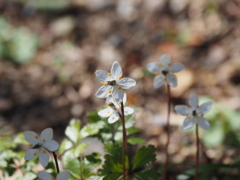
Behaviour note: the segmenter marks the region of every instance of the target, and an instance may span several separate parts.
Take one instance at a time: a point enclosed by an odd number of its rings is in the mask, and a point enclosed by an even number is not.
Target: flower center
[[[109,82],[108,80],[107,85],[111,85],[112,86],[116,84],[116,81],[114,80],[110,81]]]
[[[36,144],[36,145],[31,148],[33,149],[37,149],[41,147],[43,145],[39,144]]]
[[[163,70],[162,73],[165,77],[168,73],[168,71],[167,70]]]
[[[197,116],[197,113],[195,109],[192,113],[193,116]]]

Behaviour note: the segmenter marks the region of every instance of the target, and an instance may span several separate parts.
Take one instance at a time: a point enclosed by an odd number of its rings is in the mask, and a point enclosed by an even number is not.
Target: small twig
[[[170,87],[167,83],[167,87],[168,101],[168,107],[167,122],[166,130],[167,136],[167,140],[165,148],[165,159],[166,157],[164,167],[163,177],[163,180],[166,180],[167,178],[168,161],[169,157],[168,151],[168,147],[170,142],[170,118],[171,102],[171,96]]]
[[[57,173],[59,173],[60,172],[58,163],[57,158],[57,156],[55,152],[51,152],[53,153],[54,160],[56,165]]]
[[[194,180],[198,180],[198,173],[199,159],[199,135],[198,130],[198,126],[196,123],[196,145],[197,149],[196,152],[196,163],[195,172],[195,176]]]

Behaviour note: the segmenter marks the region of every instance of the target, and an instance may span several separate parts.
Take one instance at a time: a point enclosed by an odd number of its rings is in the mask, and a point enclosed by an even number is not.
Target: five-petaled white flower
[[[48,151],[52,151],[50,152],[56,151],[59,147],[59,143],[54,140],[52,140],[53,136],[53,132],[52,128],[47,128],[41,132],[40,136],[34,132],[30,131],[25,131],[24,134],[26,140],[30,143],[30,147],[27,151],[24,158],[26,159],[24,160],[29,160],[35,157],[39,156],[39,160],[41,164],[45,167],[46,167],[49,161],[49,155]]]
[[[205,114],[211,109],[212,104],[213,103],[209,101],[204,103],[199,106],[199,101],[197,95],[194,93],[192,93],[189,98],[188,103],[189,104],[188,106],[184,105],[179,105],[175,106],[175,108],[176,112],[180,114],[180,115],[187,116],[184,120],[183,124],[182,125],[182,129],[185,130],[192,128],[194,124],[198,124],[201,128],[205,129],[209,129],[210,127],[210,125],[208,121],[202,116]]]
[[[98,112],[98,115],[102,117],[109,117],[108,120],[108,121],[110,124],[115,122],[119,119],[120,115],[119,114],[123,115],[122,114],[121,108],[121,104],[117,104],[112,98],[110,95],[106,100],[106,108]],[[133,113],[134,111],[134,109],[130,107],[124,107],[124,115],[129,115]],[[124,93],[123,105],[124,103],[125,105],[126,99],[126,94]]]
[[[38,173],[38,178],[39,176],[40,180],[54,180],[55,178],[55,177],[54,177],[50,174],[46,172],[42,172],[44,171]],[[62,172],[61,172],[57,174],[56,179],[57,180],[69,180],[70,174],[70,172],[68,171],[64,171]]]
[[[111,71],[109,74],[107,71],[101,70],[97,70],[95,74],[103,86],[100,87],[96,93],[96,97],[101,98],[106,98],[111,95],[114,100],[118,103],[120,103],[124,100],[123,99],[124,94],[123,89],[129,89],[134,86],[136,85],[136,81],[130,78],[122,78],[122,69],[120,65],[116,60],[111,67]]]
[[[154,87],[157,89],[163,85],[164,83],[165,80],[170,86],[175,87],[177,86],[177,77],[172,73],[176,73],[181,71],[186,67],[181,63],[171,63],[171,59],[170,55],[166,54],[163,54],[160,58],[160,63],[154,62],[148,64],[147,66],[147,70],[152,73],[156,75],[154,78]]]

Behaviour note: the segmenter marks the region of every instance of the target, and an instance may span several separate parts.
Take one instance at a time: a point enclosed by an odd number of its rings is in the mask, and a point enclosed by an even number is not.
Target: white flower
[[[56,151],[59,147],[59,143],[54,140],[52,140],[53,136],[53,132],[52,128],[47,128],[41,132],[40,136],[34,132],[30,131],[25,131],[24,134],[26,140],[30,143],[30,147],[27,151],[24,158],[26,159],[24,160],[29,160],[38,156],[39,156],[39,160],[41,164],[45,167],[46,167],[49,161],[49,155],[48,151]]]
[[[175,106],[175,111],[181,115],[186,116],[186,117],[182,125],[182,129],[184,130],[192,128],[194,124],[198,124],[201,128],[205,129],[209,129],[210,127],[210,125],[208,121],[202,116],[205,114],[211,109],[212,103],[211,101],[206,102],[199,106],[199,101],[197,95],[194,93],[192,93],[189,98],[188,103],[189,104],[188,106],[184,105],[179,105]]]
[[[166,54],[163,54],[160,58],[160,63],[155,62],[147,64],[147,70],[152,73],[156,75],[154,78],[154,87],[157,89],[163,85],[164,83],[165,80],[170,86],[175,87],[177,86],[177,77],[172,73],[176,73],[181,71],[186,67],[181,63],[171,63],[171,59],[170,55]]]
[[[121,105],[122,104],[117,104],[112,98],[110,95],[106,100],[106,108],[98,112],[98,115],[102,117],[109,117],[108,120],[108,121],[110,124],[116,122],[119,118],[119,112],[122,116]],[[124,107],[124,115],[129,115],[133,113],[134,111],[134,109],[129,107]],[[126,94],[124,93],[123,105],[124,103],[125,105],[126,99]]]
[[[106,98],[110,95],[112,95],[113,99],[116,100],[117,103],[121,103],[123,100],[123,98],[124,94],[123,89],[129,89],[134,86],[136,85],[136,81],[130,78],[122,78],[122,69],[120,65],[116,60],[111,67],[111,71],[109,74],[107,71],[101,70],[97,70],[95,74],[103,86],[100,87],[96,93],[96,97],[101,98]]]
[[[65,171],[58,173],[56,179],[57,180],[69,180],[70,174],[70,172],[68,171]],[[39,171],[38,176],[40,179],[41,180],[52,180],[56,178],[54,177],[50,174],[46,172],[40,172]]]

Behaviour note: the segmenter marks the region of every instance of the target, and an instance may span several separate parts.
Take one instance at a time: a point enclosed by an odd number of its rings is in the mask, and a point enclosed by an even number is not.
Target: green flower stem
[[[199,159],[199,135],[198,130],[198,126],[196,123],[196,144],[197,148],[196,153],[196,160],[195,175],[194,180],[198,180],[198,173]]]
[[[61,172],[59,171],[59,167],[57,159],[57,156],[55,152],[51,152],[53,153],[54,160],[56,165],[57,173]]]
[[[122,114],[120,116],[122,121],[123,137],[122,153],[122,158],[123,174],[123,180],[127,179],[126,178],[126,176],[125,172],[126,174],[125,170],[126,172],[125,165],[125,154],[127,147],[127,138],[125,124],[124,108],[123,102],[121,102],[121,110]]]
[[[168,163],[169,157],[168,150],[170,139],[170,118],[171,102],[171,96],[170,87],[167,83],[167,87],[168,101],[168,107],[167,122],[166,130],[167,136],[167,140],[165,148],[165,160],[164,169],[163,176],[163,180],[166,180],[167,178],[167,176]]]

